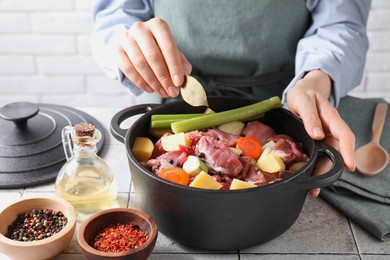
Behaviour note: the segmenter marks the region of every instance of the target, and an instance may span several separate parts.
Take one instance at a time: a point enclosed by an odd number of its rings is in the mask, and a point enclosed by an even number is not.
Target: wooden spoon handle
[[[388,106],[388,104],[383,102],[382,103],[378,103],[376,107],[373,121],[372,130],[372,140],[376,142],[378,144],[383,130],[384,124],[386,117]]]

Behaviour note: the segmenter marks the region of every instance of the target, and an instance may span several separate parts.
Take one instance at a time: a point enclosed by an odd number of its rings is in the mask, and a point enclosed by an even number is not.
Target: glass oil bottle
[[[67,161],[60,170],[55,183],[56,194],[71,203],[78,213],[78,220],[82,221],[90,215],[99,211],[117,206],[116,198],[117,194],[116,182],[114,176],[105,161],[97,155],[97,149],[96,145],[101,139],[101,133],[94,125],[87,123],[81,123],[74,126],[66,126],[62,132],[62,141]]]

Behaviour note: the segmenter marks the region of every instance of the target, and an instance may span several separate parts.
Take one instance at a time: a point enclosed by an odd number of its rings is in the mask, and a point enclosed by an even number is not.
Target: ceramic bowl
[[[0,249],[4,254],[13,259],[50,259],[61,253],[69,244],[75,231],[76,223],[76,213],[72,205],[66,201],[58,198],[29,198],[25,199],[22,199],[10,204],[0,211]],[[21,242],[8,238],[5,236],[8,230],[8,228],[16,219],[18,215],[32,210],[34,209],[51,209],[55,211],[60,211],[67,217],[68,222],[64,228],[59,232],[50,237],[41,240]]]
[[[157,239],[158,231],[156,223],[148,214],[138,210],[126,208],[113,208],[94,214],[82,223],[78,232],[77,237],[82,252],[85,258],[90,259],[147,259],[153,251]],[[119,224],[133,224],[138,225],[140,229],[148,234],[148,240],[140,247],[130,251],[117,253],[104,252],[96,249],[91,246],[98,232],[111,224]]]

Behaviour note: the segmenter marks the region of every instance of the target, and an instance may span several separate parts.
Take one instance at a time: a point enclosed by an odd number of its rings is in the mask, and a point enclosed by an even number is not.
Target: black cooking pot
[[[130,107],[118,112],[111,120],[111,132],[114,137],[125,144],[133,183],[137,193],[140,208],[152,216],[156,221],[161,232],[175,241],[191,247],[213,250],[229,250],[245,248],[263,243],[277,237],[287,230],[297,219],[302,209],[308,189],[323,187],[335,182],[341,175],[343,168],[342,158],[338,151],[325,143],[312,140],[307,134],[301,121],[288,111],[281,108],[267,112],[261,121],[270,126],[279,134],[285,133],[303,144],[304,151],[310,158],[303,168],[294,175],[278,182],[260,187],[242,190],[225,191],[207,190],[188,187],[175,184],[158,177],[140,164],[133,155],[131,149],[136,137],[148,137],[154,140],[149,134],[150,119],[152,114],[189,113],[201,113],[205,108],[192,107],[181,101],[161,105],[149,104]],[[210,107],[215,111],[223,111],[248,105],[257,101],[251,99],[226,97],[209,98]],[[326,173],[320,176],[311,176],[314,167],[320,156],[326,156],[332,161],[333,167]],[[120,124],[131,116],[142,114],[129,129],[121,129]]]

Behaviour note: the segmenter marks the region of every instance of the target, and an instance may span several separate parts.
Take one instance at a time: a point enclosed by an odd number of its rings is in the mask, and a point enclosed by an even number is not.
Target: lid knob
[[[29,119],[33,117],[38,114],[39,110],[39,108],[36,104],[28,102],[14,102],[16,103],[11,103],[4,106],[0,109],[0,118],[2,118],[6,120],[13,121],[15,125],[19,128],[26,128],[28,119]]]

